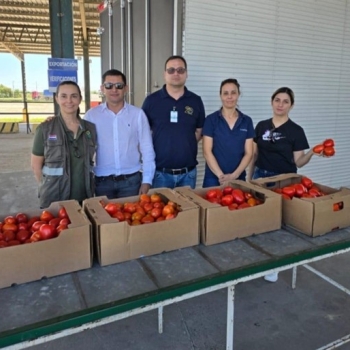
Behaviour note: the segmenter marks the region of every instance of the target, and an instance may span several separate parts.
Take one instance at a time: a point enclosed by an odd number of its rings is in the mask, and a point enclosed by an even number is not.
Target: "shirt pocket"
[[[63,140],[47,140],[45,144],[45,148],[44,152],[45,162],[47,163],[51,163],[60,162],[63,160],[64,156],[64,147]]]

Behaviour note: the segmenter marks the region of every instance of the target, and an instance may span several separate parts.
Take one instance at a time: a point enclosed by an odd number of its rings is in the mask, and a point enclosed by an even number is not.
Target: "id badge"
[[[178,121],[178,111],[170,111],[170,122],[173,123],[177,123]]]

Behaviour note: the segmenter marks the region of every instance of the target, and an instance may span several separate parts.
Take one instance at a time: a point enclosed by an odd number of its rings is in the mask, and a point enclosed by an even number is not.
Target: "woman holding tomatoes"
[[[222,81],[220,88],[220,96],[222,103],[222,107],[217,111],[208,116],[205,121],[203,129],[203,151],[206,163],[203,187],[218,186],[230,181],[237,179],[245,180],[246,175],[245,170],[251,160],[253,152],[253,145],[254,129],[252,119],[237,109],[237,104],[240,94],[240,86],[237,80],[232,78]]]
[[[305,153],[305,149],[309,149],[309,145],[305,134],[303,128],[294,122],[289,117],[289,113],[294,105],[294,93],[289,87],[281,87],[274,92],[271,98],[271,102],[273,113],[272,118],[265,120],[259,122],[255,129],[254,147],[253,158],[249,167],[249,172],[248,179],[253,179],[272,176],[285,173],[296,173],[297,169],[307,164],[315,153],[312,148]],[[278,273],[274,273],[265,276],[265,280],[272,282],[278,281]]]
[[[94,187],[92,167],[94,163],[94,159],[96,148],[96,132],[95,125],[87,121],[81,119],[79,115],[79,106],[82,100],[81,92],[79,87],[75,82],[69,81],[63,81],[58,85],[56,95],[56,101],[59,106],[60,111],[58,116],[40,124],[36,130],[33,145],[31,159],[31,165],[36,179],[39,185],[39,192],[40,208],[46,208],[53,202],[63,200],[74,199],[80,202],[94,195]]]

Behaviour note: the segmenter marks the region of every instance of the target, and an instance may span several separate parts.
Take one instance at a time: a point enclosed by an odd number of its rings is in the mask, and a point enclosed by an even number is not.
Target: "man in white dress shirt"
[[[97,148],[95,172],[95,196],[105,195],[109,198],[118,198],[147,193],[152,183],[155,170],[155,156],[150,128],[147,118],[143,110],[125,102],[125,95],[128,90],[125,74],[112,68],[103,74],[101,89],[105,97],[105,102],[87,112],[84,118],[96,125],[97,137]]]

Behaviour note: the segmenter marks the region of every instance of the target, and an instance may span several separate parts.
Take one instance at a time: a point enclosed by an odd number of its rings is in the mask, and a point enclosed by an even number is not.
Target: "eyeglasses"
[[[105,83],[102,85],[108,90],[112,89],[113,87],[113,85],[116,89],[121,90],[125,87],[125,84],[120,82],[116,83],[112,83],[109,82]]]
[[[74,138],[71,142],[73,146],[74,150],[73,153],[76,158],[80,158],[81,156],[78,146],[76,138],[75,140]]]
[[[171,68],[167,68],[166,71],[169,74],[174,74],[176,72],[179,74],[184,74],[186,72],[186,68],[182,67],[175,68],[173,67],[169,67]]]

